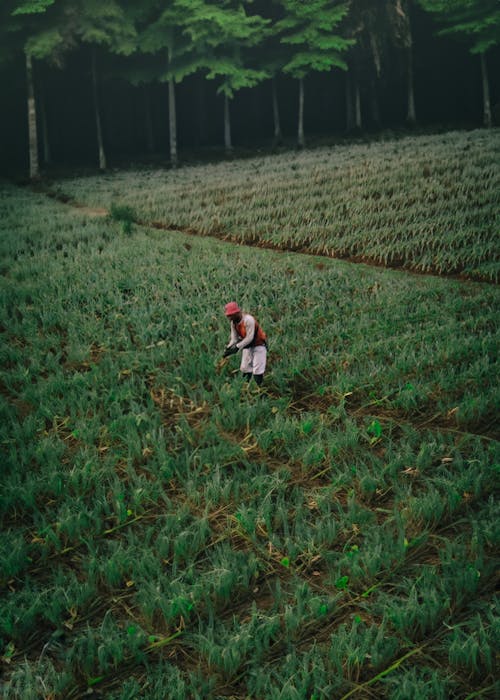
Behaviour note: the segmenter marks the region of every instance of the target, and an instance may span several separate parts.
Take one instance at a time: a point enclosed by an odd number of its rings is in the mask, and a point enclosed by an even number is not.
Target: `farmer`
[[[225,314],[231,323],[231,333],[229,343],[225,350],[223,357],[227,357],[242,350],[242,355],[240,369],[248,382],[253,376],[258,385],[262,384],[266,363],[267,354],[266,335],[254,317],[240,309],[237,303],[233,301],[225,305]]]

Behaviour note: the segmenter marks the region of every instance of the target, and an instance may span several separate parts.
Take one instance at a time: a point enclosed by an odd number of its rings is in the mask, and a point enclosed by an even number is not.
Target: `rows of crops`
[[[207,698],[427,698],[494,697],[499,613],[494,594],[499,512],[494,490],[500,456],[497,419],[498,287],[409,275],[308,256],[247,248],[209,239],[136,227],[126,237],[120,225],[7,186],[1,188],[1,438],[4,467],[1,478],[0,626],[1,694],[5,699],[102,697],[162,699]],[[239,381],[236,358],[220,368],[217,363],[228,334],[222,303],[234,297],[257,314],[270,337],[270,365],[263,391]]]
[[[337,261],[237,247],[217,241],[137,228],[126,238],[119,225],[5,186],[2,190],[2,305],[1,442],[4,453],[0,508],[2,527],[0,645],[4,698],[78,698],[89,694],[114,698],[172,698],[345,698],[349,697],[430,698],[493,696],[499,615],[493,599],[499,507],[493,496],[499,458],[497,421],[498,387],[494,381],[499,337],[497,288],[380,271]],[[234,297],[256,312],[271,338],[270,369],[263,394],[239,381],[234,363],[217,370],[217,360],[228,336],[221,305]]]
[[[400,266],[423,272],[458,273],[477,279],[499,281],[500,249],[498,238],[500,227],[500,131],[489,130],[407,138],[397,141],[335,147],[207,166],[188,167],[175,172],[149,171],[113,174],[105,177],[69,180],[57,184],[57,188],[79,200],[99,206],[128,205],[141,220],[253,244],[375,262],[393,267]]]

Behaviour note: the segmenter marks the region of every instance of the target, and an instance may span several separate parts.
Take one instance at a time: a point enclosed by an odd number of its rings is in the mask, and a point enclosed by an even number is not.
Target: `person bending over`
[[[227,357],[242,350],[240,370],[248,381],[253,377],[258,385],[261,385],[266,367],[267,351],[267,337],[254,316],[240,309],[237,303],[233,301],[225,305],[225,316],[230,320],[231,328],[230,340],[222,357]]]

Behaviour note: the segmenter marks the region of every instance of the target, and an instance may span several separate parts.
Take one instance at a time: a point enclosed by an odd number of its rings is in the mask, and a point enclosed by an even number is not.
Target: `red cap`
[[[236,302],[232,301],[225,305],[225,314],[226,316],[230,316],[241,312],[241,310]]]

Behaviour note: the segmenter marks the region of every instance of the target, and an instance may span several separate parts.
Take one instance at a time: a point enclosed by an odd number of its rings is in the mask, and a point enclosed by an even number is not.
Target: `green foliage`
[[[282,70],[297,78],[302,78],[312,71],[327,71],[335,67],[346,69],[347,65],[339,55],[355,42],[332,33],[339,24],[348,11],[348,4],[333,4],[328,0],[316,0],[312,2],[304,3],[297,0],[280,0],[286,15],[278,21],[275,28],[283,44],[297,47]]]
[[[136,220],[136,215],[132,207],[126,205],[112,204],[109,213],[110,218],[114,221],[120,222],[122,225],[122,232],[128,236],[132,231],[132,227]]]
[[[19,5],[12,11],[12,15],[34,14],[41,13],[45,12],[50,6],[54,5],[55,0],[28,0],[27,2],[23,2]]]
[[[89,680],[107,672],[132,656],[139,660],[143,658],[143,649],[146,643],[145,634],[139,627],[134,628],[134,634],[129,634],[124,626],[116,621],[111,614],[106,613],[101,624],[98,628],[87,627],[87,629],[76,637],[68,659],[71,664],[87,676]]]
[[[224,79],[216,91],[220,94],[224,94],[231,98],[233,97],[235,92],[246,87],[254,87],[260,82],[269,76],[266,71],[244,68],[240,65],[235,64],[233,60],[216,59],[210,62],[210,68],[206,77],[210,80],[222,76]]]
[[[35,58],[40,60],[49,57],[53,60],[57,61],[56,57],[65,46],[65,38],[58,28],[51,28],[47,30],[40,32],[28,38],[25,45],[26,52]]]
[[[136,47],[136,31],[131,17],[127,14],[122,6],[115,0],[72,0],[65,12],[68,24],[74,34],[81,41],[88,44],[108,46],[114,53],[128,55],[134,52]]]
[[[249,47],[255,46],[263,41],[267,34],[266,27],[270,21],[257,14],[247,14],[244,3],[227,0],[221,3],[210,0],[179,0],[179,7],[185,12],[190,12],[189,20],[185,22],[184,33],[190,38],[192,45],[197,47],[201,54],[200,64],[207,72],[206,76],[209,80],[223,78],[217,90],[231,99],[238,90],[246,87],[253,87],[270,75],[266,70],[256,68],[248,64],[246,53]]]
[[[24,50],[38,60],[48,60],[56,65],[61,66],[64,54],[81,42],[108,46],[113,52],[128,55],[135,50],[136,32],[130,17],[115,0],[106,0],[102,2],[95,0],[72,0],[63,4],[50,0],[32,0],[15,9],[12,14],[16,16],[26,16],[23,24],[16,28],[24,43]]]
[[[21,697],[27,700],[36,700],[49,694],[64,696],[71,682],[71,675],[65,671],[61,671],[49,660],[43,658],[33,662],[26,659],[18,664],[7,682],[2,684],[2,695],[5,700],[16,700]]]
[[[439,23],[445,26],[438,32],[442,35],[456,35],[461,38],[465,38],[469,44],[471,53],[476,54],[484,53],[491,48],[497,45],[500,41],[500,10],[495,0],[419,0],[420,5],[427,11],[435,15]]]
[[[456,669],[466,669],[471,676],[480,679],[495,672],[495,651],[499,640],[498,623],[498,610],[496,606],[492,609],[483,611],[482,615],[478,614],[468,621],[466,625],[458,625],[454,627],[448,636],[446,642],[450,664]]]
[[[193,5],[176,0],[166,6],[156,3],[152,3],[152,8],[146,4],[137,20],[138,31],[137,44],[141,52],[158,54],[162,52],[166,53],[166,60],[156,61],[146,81],[147,82],[154,77],[162,81],[174,80],[179,83],[186,77],[203,67],[203,58],[198,46],[189,39],[187,32],[193,18]],[[133,76],[139,75],[143,80],[146,73],[139,71],[139,73],[132,72]],[[133,77],[131,82],[139,82],[138,77]]]

